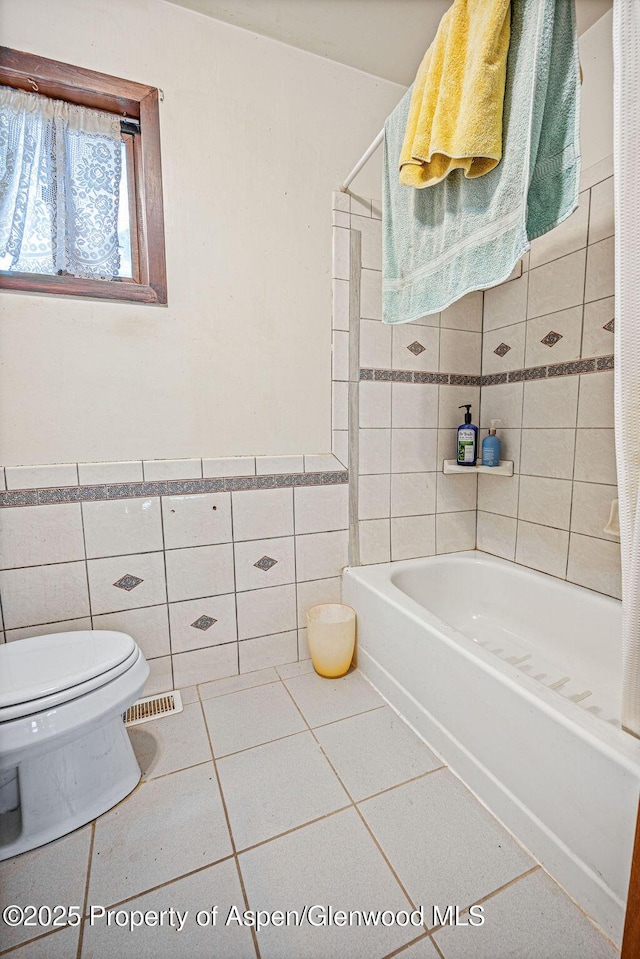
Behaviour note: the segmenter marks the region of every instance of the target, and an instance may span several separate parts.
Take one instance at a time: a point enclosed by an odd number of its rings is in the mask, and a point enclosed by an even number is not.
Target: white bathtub
[[[640,784],[640,741],[621,730],[617,720],[621,665],[620,602],[488,555],[477,551],[345,570],[342,599],[358,611],[358,667],[584,909],[619,943],[621,936]]]

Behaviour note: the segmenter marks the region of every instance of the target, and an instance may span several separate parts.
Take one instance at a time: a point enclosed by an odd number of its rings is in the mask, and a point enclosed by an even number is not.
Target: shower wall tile
[[[392,364],[392,326],[382,324],[380,321],[362,319],[360,323],[360,366],[366,368],[375,368],[390,369]]]
[[[418,386],[408,383],[395,382],[391,385],[392,403],[392,423],[394,428],[433,428],[438,426],[438,412],[439,390],[439,386],[426,384]]]
[[[497,373],[508,370],[518,369],[524,366],[526,325],[523,321],[516,324],[484,332],[482,340],[482,374]]]
[[[390,528],[391,520],[387,518],[362,522],[358,523],[360,550],[360,561],[362,565],[377,564],[391,562],[391,532]]]
[[[333,242],[332,247],[333,251],[332,262],[332,278],[336,279],[349,280],[350,272],[350,230],[334,227],[333,230]]]
[[[482,358],[482,333],[476,332],[454,330],[442,328],[440,332],[440,358],[439,371],[447,373],[458,373],[462,371],[470,375],[476,375],[481,372]]]
[[[359,390],[359,415],[361,428],[391,428],[391,400],[392,386],[391,382],[362,381],[358,384]]]
[[[466,295],[443,311],[440,316],[440,326],[447,329],[464,330],[478,332],[482,332],[483,310],[483,291],[477,291]]]
[[[367,269],[363,269],[361,275],[361,317],[373,320],[382,320],[382,276],[381,272],[371,270]]]
[[[481,473],[478,477],[478,487],[477,508],[482,511],[499,514],[506,517],[516,517],[518,509],[518,500],[520,481],[520,476],[516,474],[510,477],[504,476],[492,476]]]
[[[79,504],[43,506],[35,509],[27,509],[19,507],[4,509],[1,516],[2,530],[0,536],[0,568],[22,567],[65,562],[84,559],[84,550],[81,508]]]
[[[517,535],[516,554],[515,558],[517,563],[559,577],[564,578],[566,574],[569,532],[565,530],[519,521]]]
[[[340,381],[349,381],[349,334],[343,331],[333,330],[332,360],[332,379]]]
[[[332,284],[332,291],[333,299],[332,314],[333,320],[332,325],[334,330],[338,330],[349,331],[349,293],[350,285],[348,280],[333,279]]]
[[[399,370],[410,370],[433,371],[439,370],[440,329],[410,324],[399,324],[392,327],[392,368]]]
[[[359,434],[359,474],[382,473],[389,473],[391,469],[391,441],[392,429],[360,429]]]
[[[582,357],[593,357],[603,355],[611,355],[614,351],[614,325],[615,301],[613,296],[588,303],[584,307],[582,351]]]
[[[508,516],[504,516],[479,510],[477,516],[477,549],[496,555],[509,560],[514,560],[515,555],[517,520]]]
[[[566,376],[553,379],[535,380],[524,383],[523,428],[575,428],[577,416],[579,377]],[[599,379],[593,375],[591,379]]]
[[[520,466],[521,473],[529,475],[545,476],[566,479],[571,479],[573,475],[574,450],[576,443],[576,429],[523,429]]]
[[[476,549],[476,525],[477,515],[475,509],[471,511],[446,513],[439,512],[436,517],[436,546],[438,554]]]
[[[609,237],[589,246],[587,262],[585,293],[585,303],[615,295],[614,256],[615,252],[614,245],[614,237]]]
[[[614,428],[614,371],[601,372],[597,375],[580,375],[580,387],[578,413],[578,428]]]
[[[526,522],[568,530],[571,512],[572,490],[572,481],[551,478],[522,475],[520,479],[518,518]]]
[[[613,177],[609,177],[596,185],[591,189],[591,203],[589,225],[589,243],[592,244],[614,235],[614,182]]]
[[[354,215],[352,210],[351,223],[351,229],[361,231],[361,262],[364,269],[382,270],[382,224],[380,220],[364,216]]]
[[[346,382],[334,381],[332,384],[332,426],[334,430],[344,430],[348,429],[348,396],[349,384]]]
[[[496,286],[484,292],[483,333],[501,328],[511,326],[516,323],[524,321],[527,316],[527,299],[529,276],[527,272],[519,279]]]
[[[396,561],[434,555],[436,550],[435,533],[435,513],[423,516],[397,517],[391,518],[391,561]]]
[[[433,471],[437,468],[436,458],[437,448],[437,431],[433,429],[403,429],[399,428],[391,430],[391,472],[396,473]]]
[[[528,320],[526,326],[526,341],[524,366],[529,367],[567,361],[579,358],[581,354],[582,322],[583,306],[579,305],[550,315]]]
[[[391,475],[391,499],[390,503],[391,517],[414,516],[435,513],[436,505],[437,478],[440,474],[434,472],[417,472],[413,473],[395,473]]]
[[[589,190],[581,193],[579,197],[579,205],[576,211],[559,225],[548,233],[532,241],[530,255],[530,264],[531,270],[535,268],[586,247],[589,222]]]
[[[586,250],[582,249],[541,266],[530,270],[527,317],[531,318],[546,315],[578,305],[583,302],[585,275]],[[604,292],[601,296],[609,295]]]
[[[460,474],[446,474],[437,472],[437,505],[436,510],[438,514],[471,510],[475,510],[477,505],[477,488],[478,474],[472,474],[468,476]]]
[[[570,538],[567,577],[570,581],[617,598],[621,598],[621,571],[620,548],[618,543],[606,541],[572,532]]]
[[[612,485],[599,484],[591,482],[574,482],[571,518],[571,531],[593,537],[612,541],[610,534],[605,533],[604,529],[608,522],[613,501],[618,498],[617,487]]]
[[[576,434],[576,444],[575,467],[573,478],[577,481],[589,482],[612,485],[617,483],[614,429],[577,429]]]
[[[522,424],[522,412],[524,384],[520,382],[504,384],[489,387],[482,390],[480,425],[484,428],[489,428],[492,419],[500,420],[501,428],[520,428]]]
[[[480,404],[480,389],[476,387],[443,385],[439,387],[439,402],[438,425],[441,429],[451,428],[456,429],[464,420],[464,410],[460,408],[463,404],[472,404],[472,422],[477,424]]]

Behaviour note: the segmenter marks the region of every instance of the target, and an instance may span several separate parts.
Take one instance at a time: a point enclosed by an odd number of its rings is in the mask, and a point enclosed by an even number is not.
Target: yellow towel
[[[510,36],[510,0],[454,0],[453,6],[444,14],[435,38],[424,57],[415,80],[400,162],[400,183],[421,189],[439,182],[455,169],[462,168],[467,178],[479,177],[493,169],[502,158],[502,121],[507,59]]]

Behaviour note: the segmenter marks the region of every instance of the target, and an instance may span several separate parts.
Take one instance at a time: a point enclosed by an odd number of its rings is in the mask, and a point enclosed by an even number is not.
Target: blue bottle
[[[482,465],[489,467],[496,467],[500,465],[501,440],[497,437],[496,432],[497,420],[492,420],[490,429],[488,435],[482,440]]]
[[[476,465],[478,428],[471,421],[471,404],[466,404],[459,407],[466,409],[464,419],[464,423],[458,427],[457,434],[457,465],[472,467]]]

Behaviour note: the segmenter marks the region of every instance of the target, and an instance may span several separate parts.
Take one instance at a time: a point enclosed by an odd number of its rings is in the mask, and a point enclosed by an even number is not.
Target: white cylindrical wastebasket
[[[356,614],[352,607],[342,604],[322,604],[310,608],[307,612],[308,642],[311,656],[315,671],[324,678],[337,678],[346,674],[352,662],[356,635]]]

